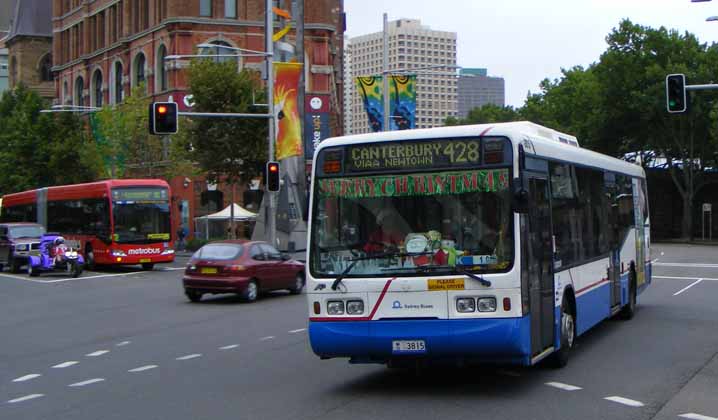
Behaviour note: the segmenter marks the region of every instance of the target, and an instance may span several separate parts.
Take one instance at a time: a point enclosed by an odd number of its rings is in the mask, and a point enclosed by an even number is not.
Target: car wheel
[[[82,274],[83,270],[83,266],[75,262],[72,266],[72,277],[75,278],[79,277]]]
[[[561,307],[560,334],[561,348],[552,355],[552,360],[554,367],[561,368],[567,365],[570,352],[574,346],[575,334],[575,319],[570,306],[566,298],[564,297]]]
[[[0,264],[0,272],[2,272],[4,267],[4,265],[2,264]]]
[[[27,272],[30,277],[36,277],[40,275],[40,274],[39,270],[33,267],[32,264],[28,264],[28,267]]]
[[[154,263],[142,263],[142,269],[145,271],[149,271],[153,270],[154,267]]]
[[[94,252],[91,246],[88,246],[85,253],[85,265],[88,270],[93,270],[96,266],[94,255]]]
[[[195,303],[200,301],[202,298],[203,294],[199,292],[190,290],[185,290],[185,294],[190,301]]]
[[[304,286],[304,277],[302,273],[298,273],[295,277],[294,283],[293,287],[289,289],[290,293],[293,294],[300,294]]]
[[[242,294],[243,299],[248,302],[252,302],[256,301],[259,295],[259,288],[257,283],[255,280],[251,280],[248,284],[245,290]]]
[[[636,310],[636,285],[635,272],[631,270],[630,274],[629,283],[629,300],[627,304],[622,308],[619,314],[620,319],[625,320],[629,320],[633,318],[635,314]]]
[[[22,263],[13,259],[10,263],[10,268],[12,273],[20,273],[21,271],[21,269]]]

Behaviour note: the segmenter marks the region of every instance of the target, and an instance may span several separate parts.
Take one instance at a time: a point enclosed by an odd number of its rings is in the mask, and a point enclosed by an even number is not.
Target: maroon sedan
[[[204,294],[237,293],[245,300],[251,302],[257,299],[260,292],[274,290],[287,289],[294,294],[299,294],[304,286],[304,263],[293,260],[267,243],[250,241],[228,240],[208,244],[199,249],[190,259],[183,278],[185,293],[190,301],[199,302]]]

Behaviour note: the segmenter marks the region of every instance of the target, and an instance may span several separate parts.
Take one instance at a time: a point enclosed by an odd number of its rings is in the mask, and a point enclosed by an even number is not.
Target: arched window
[[[216,46],[217,47],[205,48],[201,48],[201,55],[214,56],[213,60],[218,63],[229,62],[236,62],[239,58],[239,56],[232,56],[237,53],[229,43],[222,41],[216,40],[208,43]],[[218,55],[231,55],[229,56],[216,56]],[[230,47],[228,48],[222,48],[224,47]]]
[[[146,83],[145,71],[145,67],[146,61],[144,53],[140,53],[135,56],[135,60],[133,66],[133,71],[134,75],[133,86],[138,86]]]
[[[124,98],[123,83],[123,67],[121,62],[117,61],[114,65],[114,103],[118,104],[122,102]]]
[[[158,92],[162,92],[168,90],[168,76],[167,71],[165,65],[165,58],[167,55],[167,50],[165,46],[161,45],[158,50],[156,57],[156,71],[155,69],[156,89],[154,89]]]
[[[92,80],[93,103],[92,105],[96,107],[103,107],[103,94],[102,90],[103,86],[103,79],[101,71],[98,68],[94,73]]]
[[[48,54],[44,55],[40,62],[39,69],[39,74],[41,82],[46,82],[53,81],[52,68],[52,55],[48,53]]]
[[[71,102],[71,98],[69,97],[68,84],[67,80],[65,80],[63,84],[63,97],[62,95],[63,103],[66,104],[70,104]]]
[[[84,88],[84,81],[82,77],[81,76],[76,79],[74,93],[75,91],[74,97],[74,101],[75,105],[80,106],[84,106],[84,98],[83,94]]]

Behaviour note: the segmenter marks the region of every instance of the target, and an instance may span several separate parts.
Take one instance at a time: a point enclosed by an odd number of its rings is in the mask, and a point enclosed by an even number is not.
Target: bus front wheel
[[[153,270],[154,266],[154,263],[142,263],[142,269],[146,271],[150,271]]]
[[[574,345],[575,335],[575,319],[573,310],[566,296],[564,296],[561,308],[560,333],[560,349],[552,355],[552,363],[556,368],[561,368],[567,365],[570,353]]]

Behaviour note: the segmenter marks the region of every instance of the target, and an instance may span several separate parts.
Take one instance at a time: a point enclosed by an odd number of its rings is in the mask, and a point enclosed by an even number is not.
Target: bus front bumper
[[[455,320],[409,320],[317,322],[309,322],[309,336],[313,352],[323,358],[349,357],[353,363],[385,363],[393,360],[410,357],[418,357],[426,359],[446,359],[493,363],[530,364],[530,316],[518,318],[469,319]],[[394,353],[394,340],[424,340],[426,350],[422,353]]]

